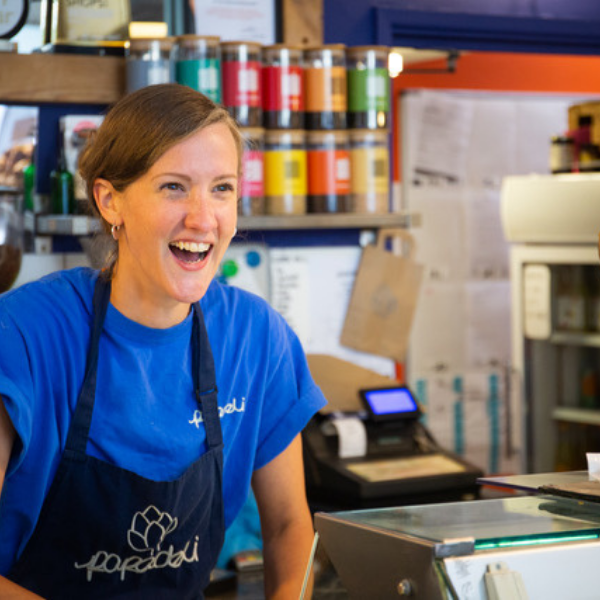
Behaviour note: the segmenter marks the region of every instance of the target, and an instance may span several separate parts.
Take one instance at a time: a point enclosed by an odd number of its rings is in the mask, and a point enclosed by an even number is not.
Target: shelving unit
[[[573,407],[555,407],[552,412],[552,418],[557,421],[559,421],[589,425],[600,425],[600,409],[588,409]]]
[[[61,104],[107,106],[117,101],[125,92],[125,59],[121,57],[34,53],[35,54],[0,54],[0,103],[38,105],[51,114],[51,118],[57,120],[53,106]],[[403,213],[375,214],[313,214],[286,216],[272,216],[240,217],[238,224],[239,231],[316,230],[374,230],[384,227],[412,227],[421,225],[418,215]],[[95,233],[101,227],[95,218],[78,215],[72,216],[42,215],[36,219],[37,233],[42,235],[83,236]],[[46,132],[46,139],[39,138],[40,145],[50,145],[54,139]],[[43,157],[38,155],[39,162],[44,162]]]
[[[120,57],[107,57],[44,53],[24,54],[0,53],[0,102],[26,105],[51,103],[82,104],[112,104],[124,94],[125,86],[125,59]]]
[[[384,227],[399,227],[418,226],[420,222],[419,215],[404,212],[398,213],[365,215],[359,214],[315,214],[284,216],[273,216],[269,215],[252,217],[239,217],[238,222],[238,228],[242,231],[268,231],[286,229],[376,229]],[[82,236],[92,234],[100,230],[100,222],[95,218],[83,215],[40,215],[36,219],[37,233],[43,235],[65,235]]]
[[[589,333],[557,332],[553,332],[549,340],[552,344],[563,345],[594,347],[600,348],[600,334]]]

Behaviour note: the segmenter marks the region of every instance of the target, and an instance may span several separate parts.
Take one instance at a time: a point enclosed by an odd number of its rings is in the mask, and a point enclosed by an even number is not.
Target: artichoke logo
[[[116,553],[99,550],[85,562],[74,562],[74,569],[85,570],[87,581],[91,582],[95,574],[108,574],[118,573],[122,582],[127,574],[139,576],[149,571],[159,569],[179,569],[186,563],[199,562],[198,546],[200,537],[195,533],[183,546],[176,548],[171,544],[161,549],[166,537],[178,527],[178,520],[166,512],[162,512],[151,504],[144,511],[134,513],[130,528],[127,532],[127,541],[130,547],[138,553],[124,556]]]
[[[165,512],[162,512],[154,506],[150,505],[142,512],[135,513],[127,537],[130,547],[140,552],[149,552],[152,556],[155,551],[160,552],[161,545],[168,534],[172,532],[177,526],[178,520]]]

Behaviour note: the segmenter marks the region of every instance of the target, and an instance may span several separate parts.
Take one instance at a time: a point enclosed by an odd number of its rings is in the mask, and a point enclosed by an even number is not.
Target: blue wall
[[[344,43],[351,46],[374,44],[448,49],[483,50],[579,54],[600,54],[600,1],[596,0],[324,0],[324,38],[326,43]]]

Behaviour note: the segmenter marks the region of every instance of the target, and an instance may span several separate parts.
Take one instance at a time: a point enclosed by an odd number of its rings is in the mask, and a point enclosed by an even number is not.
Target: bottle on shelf
[[[36,202],[35,197],[36,163],[35,164],[36,147],[35,140],[32,146],[30,162],[23,171],[23,227],[24,233],[23,238],[24,252],[32,252],[34,249],[35,223]]]
[[[72,173],[67,168],[64,145],[61,141],[60,148],[58,167],[50,172],[50,201],[51,211],[53,214],[64,215],[75,214],[75,208],[74,181]]]

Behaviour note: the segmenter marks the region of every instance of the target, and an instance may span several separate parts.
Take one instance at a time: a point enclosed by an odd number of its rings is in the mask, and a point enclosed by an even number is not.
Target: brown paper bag
[[[415,246],[414,238],[403,229],[385,228],[379,231],[376,245],[369,245],[364,249],[356,276],[340,340],[342,345],[361,351],[391,358],[398,362],[405,360],[409,337],[424,267],[411,259]],[[397,255],[385,248],[387,239],[401,239],[407,251],[405,256]]]

